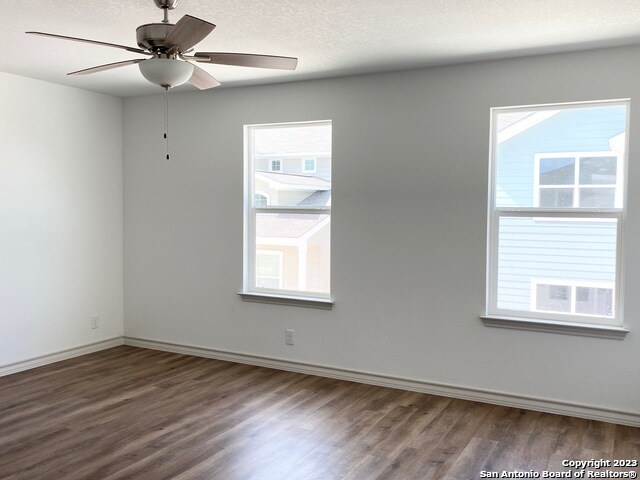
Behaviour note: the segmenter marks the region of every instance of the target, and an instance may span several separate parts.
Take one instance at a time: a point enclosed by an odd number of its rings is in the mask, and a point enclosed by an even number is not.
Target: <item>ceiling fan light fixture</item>
[[[165,58],[157,57],[142,61],[138,64],[141,74],[150,82],[161,86],[166,89],[179,86],[187,82],[193,74],[194,66],[188,62],[172,58]]]

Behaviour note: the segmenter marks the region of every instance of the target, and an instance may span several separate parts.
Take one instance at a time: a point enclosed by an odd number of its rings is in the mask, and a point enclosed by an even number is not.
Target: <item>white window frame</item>
[[[315,158],[303,158],[302,161],[302,172],[305,173],[317,173],[317,159]],[[309,161],[313,161],[313,167],[311,170],[307,170],[306,167],[306,162]]]
[[[245,155],[244,226],[245,224],[244,247],[243,289],[239,293],[244,300],[283,304],[328,309],[332,308],[334,303],[329,294],[280,289],[273,289],[257,288],[256,283],[256,262],[255,255],[257,242],[256,233],[256,216],[261,213],[282,213],[327,215],[330,222],[332,205],[324,206],[286,206],[268,205],[264,207],[257,207],[254,202],[255,184],[255,159],[252,155],[254,148],[254,131],[261,129],[284,128],[293,128],[308,125],[333,125],[331,120],[250,125],[244,125]]]
[[[283,252],[278,250],[256,250],[256,258],[258,255],[273,256],[278,257],[279,271],[279,276],[277,277],[260,276],[256,275],[256,281],[258,277],[262,278],[271,279],[278,279],[279,288],[280,290],[283,286],[284,273],[283,269],[284,265],[283,258]]]
[[[614,300],[616,295],[615,283],[583,281],[570,279],[562,279],[556,278],[552,279],[538,278],[531,279],[531,312],[554,313],[560,315],[568,315],[575,316],[577,299],[576,291],[578,287],[612,290]],[[538,285],[548,285],[569,287],[571,296],[570,302],[571,312],[563,313],[547,310],[537,309],[537,289]],[[589,314],[579,314],[590,317],[601,318],[601,316]],[[615,305],[614,301],[613,310],[613,319],[616,316]]]
[[[279,173],[277,172],[282,172],[282,159],[270,159],[269,162],[269,171]],[[277,162],[279,166],[279,169],[274,169],[274,164]]]
[[[574,206],[570,208],[575,208],[576,203],[579,203],[580,195],[580,190],[590,188],[596,189],[601,188],[615,188],[616,195],[614,201],[615,205],[621,206],[616,208],[622,208],[623,202],[623,181],[622,177],[619,173],[623,167],[624,160],[622,155],[613,151],[599,151],[595,152],[569,152],[543,153],[535,154],[534,159],[534,207],[540,208],[539,204],[540,200],[540,191],[543,189],[573,189],[573,200]],[[616,184],[581,184],[579,176],[580,174],[580,159],[588,157],[590,158],[599,157],[616,157]],[[574,183],[565,185],[540,185],[540,163],[541,159],[550,159],[552,158],[573,158],[575,167],[574,174]]]
[[[561,331],[570,334],[573,325],[577,333],[592,336],[608,336],[613,330],[623,338],[628,330],[623,328],[623,299],[624,283],[623,270],[624,260],[623,235],[626,222],[626,206],[628,175],[629,132],[630,120],[630,99],[581,102],[554,104],[491,108],[491,130],[489,166],[488,218],[486,298],[486,313],[482,317],[487,326],[509,327],[543,331]],[[564,208],[520,207],[496,207],[497,187],[497,171],[495,158],[498,144],[497,117],[499,113],[526,111],[559,111],[567,109],[602,107],[626,105],[625,151],[617,171],[617,181],[620,185],[622,202],[620,208],[597,209],[580,207]],[[587,220],[602,219],[606,221],[617,220],[616,244],[616,266],[614,290],[614,317],[579,315],[499,309],[497,305],[499,226],[502,217],[531,217],[538,221],[565,219]],[[598,334],[584,333],[583,325],[602,326],[602,335]],[[539,179],[537,169],[533,177]],[[534,187],[534,195],[539,190]],[[562,156],[571,156],[564,152]],[[557,329],[552,326],[559,325]]]

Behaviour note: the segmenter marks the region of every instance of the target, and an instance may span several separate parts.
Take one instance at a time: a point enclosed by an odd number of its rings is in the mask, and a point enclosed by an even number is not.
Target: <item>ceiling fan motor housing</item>
[[[173,24],[165,23],[150,23],[138,27],[136,31],[137,43],[140,48],[153,52],[163,51],[165,50],[164,41],[166,37],[174,26]]]

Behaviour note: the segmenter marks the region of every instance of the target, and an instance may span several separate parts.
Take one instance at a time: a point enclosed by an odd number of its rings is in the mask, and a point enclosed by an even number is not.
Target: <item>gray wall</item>
[[[640,147],[640,126],[635,118],[635,101],[640,95],[640,48],[621,48],[298,83],[171,95],[171,161],[165,161],[162,139],[162,95],[125,99],[125,314],[127,335],[523,395],[640,413],[640,296],[634,295],[640,284],[640,170],[637,157]],[[633,331],[622,341],[484,327],[478,318],[484,309],[489,107],[617,98],[632,97],[631,145],[627,242],[626,325]],[[242,284],[243,124],[333,119],[333,244],[332,289],[336,304],[333,311],[244,303],[236,294]],[[284,345],[284,328],[296,329],[296,346]]]
[[[122,100],[116,98],[8,74],[0,74],[0,366],[122,335],[123,316]],[[91,329],[92,314],[100,315],[101,328]]]

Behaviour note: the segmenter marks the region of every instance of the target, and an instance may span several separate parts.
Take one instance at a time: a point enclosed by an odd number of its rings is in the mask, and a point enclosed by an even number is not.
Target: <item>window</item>
[[[245,216],[245,256],[243,293],[264,295],[324,302],[330,299],[330,246],[331,192],[331,121],[287,124],[245,126],[246,185]],[[268,159],[275,155],[281,159],[290,157],[300,159],[304,153],[312,151],[318,155],[308,164],[306,159],[301,168],[313,167],[314,175],[300,175],[300,171],[288,173],[280,172],[283,160]],[[317,174],[317,157],[322,159],[322,174]]]
[[[306,173],[316,173],[317,170],[316,165],[316,159],[304,159],[303,162],[303,172]]]
[[[270,197],[267,193],[260,191],[256,190],[254,194],[254,202],[255,206],[260,207],[264,207],[270,204]]]
[[[535,201],[535,206],[547,208],[578,207],[613,208],[622,206],[622,193],[621,176],[617,175],[623,157],[613,152],[591,152],[593,153],[559,154],[539,154],[535,156],[535,176],[536,180]]]
[[[275,172],[280,172],[281,170],[281,160],[271,160],[270,163],[270,171]]]
[[[568,284],[558,284],[556,280],[536,280],[532,281],[532,311],[541,312],[552,312],[607,317],[613,317],[613,310],[614,288],[612,284],[591,284],[587,282],[583,282]]]
[[[625,195],[629,101],[617,101],[492,109],[492,118],[487,285],[487,317],[534,319],[559,322],[566,324],[587,323],[604,326],[621,326],[622,234],[625,215]]]

